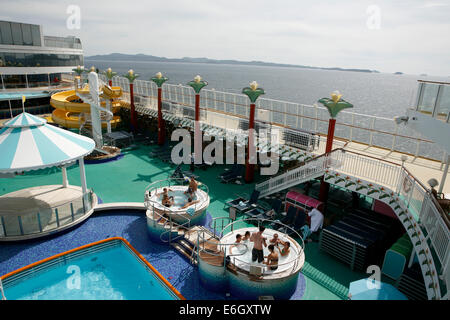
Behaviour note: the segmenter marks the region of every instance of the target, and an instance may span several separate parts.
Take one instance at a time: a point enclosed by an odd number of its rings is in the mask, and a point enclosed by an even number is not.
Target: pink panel
[[[388,205],[381,201],[377,200],[376,199],[373,205],[373,211],[374,211],[381,214],[397,219],[397,217],[392,208]]]

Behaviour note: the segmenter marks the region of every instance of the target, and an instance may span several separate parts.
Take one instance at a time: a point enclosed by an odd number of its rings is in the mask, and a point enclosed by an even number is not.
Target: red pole
[[[254,163],[250,163],[250,155],[255,156],[254,143],[254,125],[255,109],[256,107],[254,103],[250,104],[249,124],[249,128],[248,145],[246,159],[246,163],[245,182],[249,183],[253,181],[254,175]]]
[[[330,153],[332,149],[333,144],[335,127],[336,119],[329,118],[329,122],[327,138],[325,153]],[[323,202],[327,202],[329,188],[329,184],[325,182],[323,177],[322,177],[319,194],[319,200]]]
[[[163,118],[162,113],[162,88],[160,87],[158,87],[158,145],[163,145],[165,141],[165,131]]]
[[[198,92],[195,96],[195,112],[194,133],[194,147],[195,159],[194,159],[196,164],[201,164],[202,162],[202,136],[200,130],[200,95]]]
[[[137,128],[137,123],[135,107],[134,102],[134,98],[133,83],[130,83],[130,102],[131,116],[130,121],[131,119],[131,128],[133,132],[135,132]]]

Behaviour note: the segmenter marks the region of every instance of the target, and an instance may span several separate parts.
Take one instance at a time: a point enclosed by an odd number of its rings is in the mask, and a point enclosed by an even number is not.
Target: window
[[[83,65],[83,59],[82,55],[73,55],[51,54],[44,54],[32,53],[28,54],[18,53],[12,53],[0,52],[0,65],[11,67],[34,67],[38,66],[42,67],[55,66],[72,66]]]
[[[27,24],[22,24],[23,46],[24,45],[33,45],[32,35],[31,30],[31,25]]]
[[[429,83],[423,83],[421,95],[417,110],[424,113],[432,114],[435,104],[437,96],[439,86],[437,84]]]
[[[439,102],[436,108],[436,112],[435,117],[446,122],[448,115],[450,111],[450,85],[442,85],[440,89],[439,98]]]
[[[22,33],[21,24],[17,23],[11,23],[11,28],[13,40],[13,44],[16,45],[23,45],[23,38]]]
[[[38,25],[31,25],[31,29],[32,41],[34,46],[41,46],[41,38],[40,29]]]
[[[13,43],[11,30],[11,26],[9,22],[4,21],[0,21],[0,31],[2,35],[2,40],[1,44],[10,45],[14,44]]]

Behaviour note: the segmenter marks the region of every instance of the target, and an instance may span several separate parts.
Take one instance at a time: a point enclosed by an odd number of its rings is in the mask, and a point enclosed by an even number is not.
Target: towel
[[[190,215],[191,216],[192,216],[196,213],[195,212],[194,208],[190,207],[192,208],[188,208],[186,211],[186,213]]]

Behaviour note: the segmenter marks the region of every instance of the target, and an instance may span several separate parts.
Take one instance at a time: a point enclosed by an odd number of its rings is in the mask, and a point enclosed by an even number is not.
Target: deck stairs
[[[218,264],[223,265],[223,253],[221,254],[217,246],[219,240],[217,236],[208,229],[203,226],[196,225],[194,226],[190,226],[190,220],[189,220],[182,224],[175,222],[170,219],[160,219],[157,223],[164,227],[166,231],[162,233],[160,237],[161,241],[169,244],[182,255],[186,257],[192,265],[197,265],[198,244],[202,247],[201,258],[209,263],[214,265]]]
[[[332,159],[325,155],[321,155],[306,162],[302,165],[270,178],[260,183],[256,184],[255,189],[260,192],[260,197],[262,198],[281,191],[324,175],[327,166],[331,164]],[[335,168],[338,164],[334,164]]]

